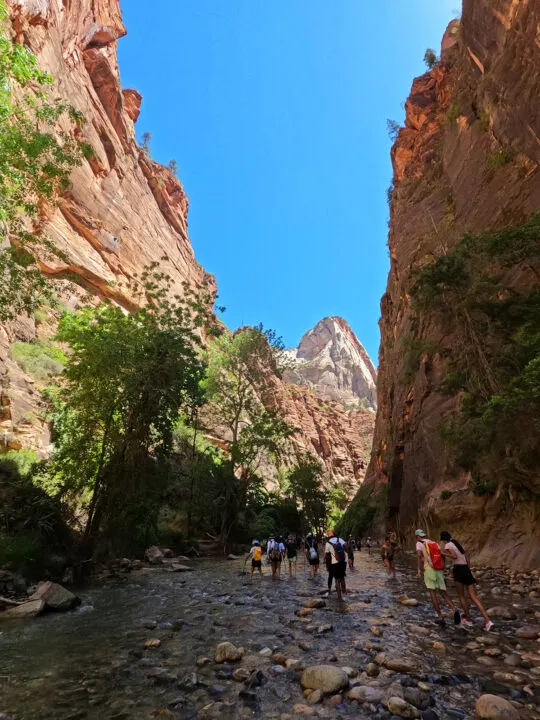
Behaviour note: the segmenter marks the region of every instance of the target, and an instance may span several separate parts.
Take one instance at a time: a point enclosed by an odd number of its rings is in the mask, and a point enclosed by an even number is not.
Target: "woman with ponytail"
[[[443,531],[440,535],[440,540],[446,542],[442,551],[443,555],[453,560],[453,577],[457,587],[460,603],[463,609],[464,615],[462,621],[462,625],[471,627],[472,623],[469,616],[469,608],[467,594],[471,601],[475,604],[483,616],[485,623],[485,630],[489,632],[493,628],[493,624],[477,595],[475,588],[476,580],[471,571],[470,566],[463,547],[457,540],[453,539],[449,532]]]

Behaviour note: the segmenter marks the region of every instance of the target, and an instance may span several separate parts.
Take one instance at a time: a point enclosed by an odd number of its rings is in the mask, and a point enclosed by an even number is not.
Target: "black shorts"
[[[252,568],[262,568],[262,561],[260,560],[256,560],[252,559]]]
[[[346,574],[347,563],[340,562],[334,563],[330,565],[329,569],[329,573],[335,580],[340,580],[345,578]]]
[[[467,565],[459,564],[455,564],[452,571],[454,580],[459,583],[465,586],[470,586],[476,584],[476,580],[472,574],[471,570]]]

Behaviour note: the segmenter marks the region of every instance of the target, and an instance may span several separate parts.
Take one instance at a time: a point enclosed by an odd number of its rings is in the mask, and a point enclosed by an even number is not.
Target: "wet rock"
[[[141,561],[137,559],[132,561],[131,566],[132,571],[138,571],[142,569],[143,565],[142,561]]]
[[[515,632],[515,636],[519,638],[528,639],[537,639],[540,635],[540,627],[536,626],[531,626],[527,625],[520,628]]]
[[[429,629],[425,627],[417,625],[412,624],[408,626],[409,631],[414,635],[430,635],[432,631]]]
[[[243,688],[239,693],[239,697],[248,705],[256,705],[258,700],[257,695],[254,691]]]
[[[39,584],[35,591],[30,598],[30,600],[38,600],[40,599],[44,601],[48,610],[57,611],[67,611],[81,604],[80,598],[57,583],[47,581]]]
[[[148,548],[145,552],[145,558],[148,563],[152,565],[161,565],[163,562],[164,556],[162,552],[158,547],[154,545]]]
[[[515,613],[510,609],[506,606],[496,606],[487,610],[488,615],[492,618],[498,618],[506,620],[513,620],[517,617]]]
[[[371,625],[369,629],[372,635],[376,637],[380,637],[382,636],[384,632],[382,628],[378,626],[374,625]]]
[[[483,695],[477,700],[475,709],[477,718],[481,720],[519,720],[519,713],[508,701],[495,695]]]
[[[266,677],[261,670],[255,670],[251,675],[248,681],[246,681],[246,687],[252,688],[262,686],[266,681]]]
[[[304,668],[302,661],[298,659],[297,659],[290,658],[286,660],[285,665],[286,668],[292,670],[300,670]]]
[[[267,647],[263,647],[259,652],[259,656],[260,655],[263,657],[271,657],[273,653],[271,649]]]
[[[320,690],[326,694],[333,694],[342,689],[348,686],[348,678],[345,672],[340,668],[330,665],[318,665],[307,668],[303,673],[301,679],[301,684],[304,689]]]
[[[494,672],[493,675],[493,679],[498,682],[504,683],[515,684],[517,685],[522,683],[522,678],[518,675],[512,673],[502,672]]]
[[[298,610],[297,610],[295,614],[299,617],[308,617],[312,615],[313,613],[313,609],[311,608],[305,607]]]
[[[390,712],[399,717],[411,719],[420,718],[420,714],[417,708],[416,708],[405,700],[398,697],[390,697],[387,701],[387,707]]]
[[[323,692],[319,689],[317,689],[310,693],[308,700],[309,705],[314,705],[319,703],[322,702],[323,696]]]
[[[512,653],[513,654],[505,655],[504,660],[504,664],[513,667],[519,667],[521,664],[522,660],[520,656],[518,654]]]
[[[427,696],[421,692],[419,688],[410,687],[406,687],[403,692],[405,700],[416,707],[422,709],[426,709],[429,704],[429,700]]]
[[[439,720],[439,716],[435,710],[431,709],[430,709],[423,711],[421,716],[423,720]]]
[[[17,606],[15,606],[4,612],[0,613],[0,620],[4,619],[8,620],[12,619],[22,619],[35,617],[40,614],[45,610],[45,602],[41,599],[37,599],[29,601]]]
[[[402,605],[409,607],[415,607],[419,605],[419,601],[418,600],[414,598],[410,598],[404,595],[397,598],[397,602],[401,604]]]
[[[201,667],[210,664],[211,662],[210,658],[203,656],[199,656],[196,661],[196,666]]]
[[[347,666],[341,668],[346,673],[349,678],[353,678],[357,676],[358,675],[358,671],[351,667]]]
[[[313,648],[313,644],[308,642],[302,641],[298,643],[299,650],[300,649],[304,651],[309,651]]]
[[[347,698],[351,701],[367,702],[375,704],[382,702],[384,695],[384,691],[380,688],[368,686],[354,686],[347,694]]]
[[[249,670],[245,668],[237,668],[232,674],[232,678],[237,682],[247,682],[249,679],[251,674]]]
[[[223,694],[227,691],[227,687],[222,685],[216,684],[210,686],[209,690],[210,694],[214,696],[218,696]]]
[[[488,656],[489,657],[496,657],[501,656],[502,652],[499,648],[495,647],[489,647],[484,650],[484,655]]]
[[[317,627],[317,634],[323,634],[334,631],[333,630],[333,625],[331,624],[322,624]]]
[[[295,704],[293,707],[293,711],[295,714],[311,716],[315,714],[315,710],[307,705],[303,704]]]
[[[377,657],[376,656],[375,660],[378,664],[381,664],[388,669],[397,672],[409,674],[414,672],[416,668],[414,661],[403,658],[388,658],[384,657],[382,663],[378,663]]]
[[[153,638],[155,639],[149,639],[145,641],[144,645],[145,649],[155,649],[161,646],[161,640],[159,639]]]
[[[237,662],[241,660],[244,654],[244,648],[238,648],[230,642],[221,642],[216,648],[215,659],[217,663],[230,662]]]
[[[193,568],[189,566],[183,564],[177,563],[172,563],[168,569],[170,573],[171,572],[177,573],[184,572],[189,572],[193,571]]]
[[[327,605],[326,604],[325,600],[321,599],[312,599],[307,602],[304,607],[307,609],[318,609],[323,608]]]
[[[432,646],[433,650],[439,653],[444,654],[446,653],[446,648],[445,644],[439,641],[433,641]]]
[[[380,669],[378,665],[374,663],[369,663],[365,668],[365,670],[366,674],[370,677],[377,677],[380,673]]]

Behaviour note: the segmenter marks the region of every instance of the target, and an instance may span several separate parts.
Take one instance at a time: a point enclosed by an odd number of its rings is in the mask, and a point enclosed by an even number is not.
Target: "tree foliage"
[[[36,260],[37,254],[58,253],[42,234],[43,223],[59,195],[68,185],[70,172],[92,149],[78,139],[83,117],[70,106],[52,97],[52,78],[40,69],[34,56],[25,48],[12,42],[7,33],[8,16],[4,0],[0,4],[0,278],[0,321],[8,320],[20,313],[32,313],[44,299],[51,296],[51,288],[42,274]]]
[[[428,48],[425,53],[424,58],[424,62],[430,71],[435,68],[438,63],[437,53],[432,49]]]
[[[317,532],[324,532],[328,512],[329,495],[323,488],[322,482],[324,473],[323,467],[320,461],[308,454],[299,459],[296,466],[292,468],[288,475],[289,491],[291,495],[298,504],[300,508],[306,525],[305,530],[313,530]]]

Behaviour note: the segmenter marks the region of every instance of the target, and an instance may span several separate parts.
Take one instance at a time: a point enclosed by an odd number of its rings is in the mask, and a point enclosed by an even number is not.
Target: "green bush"
[[[440,495],[440,499],[444,501],[447,500],[454,494],[453,491],[445,490],[443,490]]]
[[[495,171],[503,167],[511,162],[512,157],[507,151],[503,149],[499,149],[488,156],[486,160],[486,166],[487,170],[491,171]]]
[[[447,125],[452,125],[456,123],[461,114],[461,109],[459,104],[457,101],[453,101],[450,106],[448,111],[446,115],[445,121]]]
[[[66,356],[63,350],[56,345],[39,341],[33,343],[19,342],[12,344],[10,349],[11,357],[21,366],[25,373],[40,381],[47,382],[50,378],[61,374],[63,370],[66,360]]]

